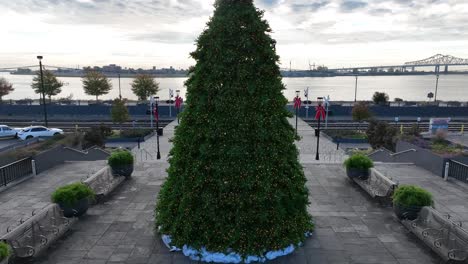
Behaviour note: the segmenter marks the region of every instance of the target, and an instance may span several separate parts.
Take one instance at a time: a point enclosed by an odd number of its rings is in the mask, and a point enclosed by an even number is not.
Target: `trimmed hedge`
[[[400,187],[394,192],[393,199],[394,203],[408,207],[412,207],[414,206],[418,207],[427,206],[433,206],[433,201],[432,194],[420,187],[412,185],[405,185]]]
[[[120,136],[120,137],[125,138],[139,138],[144,137],[152,133],[153,131],[153,129],[132,129],[130,130],[125,130],[121,131]]]
[[[369,169],[373,167],[373,162],[368,156],[361,154],[354,154],[345,161],[344,164],[347,169],[355,168],[356,169]]]
[[[7,243],[3,242],[0,242],[0,261],[4,260],[5,259],[11,255],[11,251],[10,247]]]
[[[60,187],[53,192],[51,198],[54,203],[62,203],[68,206],[71,206],[77,202],[85,198],[94,198],[95,194],[93,190],[86,185],[82,183],[74,183]]]
[[[109,166],[113,167],[125,165],[132,165],[134,162],[134,158],[132,154],[128,151],[124,150],[120,150],[113,152],[109,158],[108,157],[108,162]]]

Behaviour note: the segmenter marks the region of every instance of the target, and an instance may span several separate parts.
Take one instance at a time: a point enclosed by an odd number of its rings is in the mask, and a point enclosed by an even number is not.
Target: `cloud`
[[[350,12],[354,10],[366,7],[368,4],[368,3],[360,1],[356,1],[352,0],[353,1],[347,0],[343,0],[340,7],[342,12]]]
[[[140,63],[145,61],[146,55],[154,53],[154,57],[165,56],[167,63],[177,59],[173,64],[189,66],[192,62],[188,57],[188,53],[194,49],[194,42],[205,26],[213,10],[214,0],[16,0],[3,2],[0,6],[0,23],[6,26],[3,33],[9,41],[3,43],[0,52],[0,62],[4,61],[8,54],[28,54],[38,52],[80,54],[75,56],[94,58],[98,55],[100,61],[125,58]],[[287,60],[291,59],[295,56],[319,53],[329,58],[324,63],[335,63],[342,49],[356,45],[361,48],[355,48],[349,53],[358,58],[373,60],[375,56],[370,56],[365,46],[379,46],[398,50],[402,57],[414,56],[419,52],[428,55],[445,51],[461,57],[468,57],[468,31],[464,28],[468,23],[468,3],[464,0],[254,0],[258,7],[265,10],[265,16],[273,30],[273,37],[278,40],[279,55]],[[384,49],[381,54],[382,59],[393,60],[395,56],[386,55]],[[135,54],[131,56],[122,56],[118,54]],[[324,50],[318,52],[317,47]]]

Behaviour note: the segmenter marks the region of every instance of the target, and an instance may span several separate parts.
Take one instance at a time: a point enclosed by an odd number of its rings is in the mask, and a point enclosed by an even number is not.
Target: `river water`
[[[375,91],[386,92],[392,100],[397,97],[409,101],[426,101],[428,92],[435,92],[436,81],[436,77],[432,75],[426,75],[422,76],[362,76],[358,78],[358,85],[357,100],[371,100],[372,96]],[[284,93],[287,98],[291,100],[295,95],[295,90],[301,90],[301,95],[303,98],[303,91],[306,87],[310,87],[309,92],[309,99],[313,101],[315,97],[330,95],[331,101],[353,101],[355,90],[355,77],[341,77],[290,78],[284,78],[283,81],[286,86]],[[440,75],[438,91],[438,99],[446,101],[468,101],[468,75]],[[3,98],[6,99],[22,99],[27,98],[34,99],[38,99],[39,95],[34,93],[31,86],[33,76],[29,75],[11,75],[8,73],[0,72],[0,77],[3,77],[13,84],[15,91]],[[62,93],[55,98],[68,97],[71,93],[74,99],[86,100],[95,98],[84,93],[82,86],[81,78],[69,77],[58,77],[65,84],[62,88]],[[160,85],[160,92],[157,94],[164,100],[169,97],[169,89],[180,90],[184,98],[186,89],[184,85],[186,78],[158,78],[157,81]],[[121,84],[122,96],[133,100],[136,99],[131,90],[131,83],[133,79],[129,78],[121,78]],[[113,88],[109,94],[100,97],[100,99],[110,99],[117,98],[119,93],[118,78],[111,78]]]

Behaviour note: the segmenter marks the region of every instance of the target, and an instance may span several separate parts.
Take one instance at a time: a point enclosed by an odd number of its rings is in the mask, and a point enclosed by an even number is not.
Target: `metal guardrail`
[[[32,158],[30,157],[12,163],[4,166],[0,168],[0,186],[6,186],[12,182],[16,181],[24,177],[33,173],[32,162]]]
[[[417,150],[415,149],[407,149],[409,150],[405,150],[400,152],[390,154],[391,157],[396,156],[410,152],[417,152]]]
[[[458,180],[463,182],[468,183],[468,165],[457,161],[451,160],[449,162],[448,177],[457,179]]]

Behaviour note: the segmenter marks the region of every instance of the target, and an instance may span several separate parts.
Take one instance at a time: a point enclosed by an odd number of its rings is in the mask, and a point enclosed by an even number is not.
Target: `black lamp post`
[[[119,72],[118,77],[119,91],[119,99],[122,100],[121,89],[121,76]]]
[[[354,102],[358,101],[357,100],[357,95],[358,81],[358,75],[356,75],[355,78],[355,95]]]
[[[180,123],[179,117],[179,113],[180,109],[178,108],[181,107],[176,105],[176,112],[178,124]],[[181,100],[179,99],[180,95],[180,90],[176,90],[176,100]]]
[[[438,73],[436,76],[436,85],[435,89],[434,102],[437,103],[437,97],[438,89],[438,85],[440,76]]]
[[[159,97],[155,97],[155,116],[156,120],[157,136],[157,158],[158,160],[161,159],[160,149],[159,138],[160,133],[159,130]]]
[[[299,100],[300,91],[296,91],[296,96],[294,104],[296,109],[296,118],[295,123],[296,131],[296,135],[298,135],[298,114],[299,114],[298,112],[300,107],[296,101]]]
[[[45,126],[48,127],[47,110],[46,106],[45,91],[44,85],[43,74],[42,62],[43,56],[38,55],[37,58],[39,60],[40,72],[41,80],[42,98],[43,107],[44,115]]]
[[[318,101],[317,112],[316,117],[318,117],[318,121],[317,138],[317,143],[316,156],[316,160],[320,160],[319,155],[320,137],[320,130],[322,114],[321,111],[325,111],[321,108],[323,108],[322,103],[323,105],[323,97],[318,97],[317,100]]]

